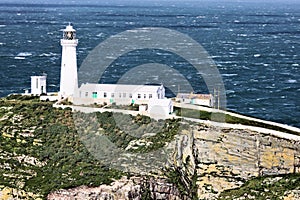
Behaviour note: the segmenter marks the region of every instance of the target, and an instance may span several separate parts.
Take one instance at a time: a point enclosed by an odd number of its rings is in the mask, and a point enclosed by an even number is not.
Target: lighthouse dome
[[[64,32],[70,32],[68,31],[72,32],[76,32],[76,31],[70,23],[69,26],[68,24],[64,30]]]

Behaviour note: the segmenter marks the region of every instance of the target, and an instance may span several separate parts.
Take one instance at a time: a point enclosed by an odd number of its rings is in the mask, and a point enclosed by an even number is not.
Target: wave
[[[287,83],[291,83],[289,84],[297,83],[297,80],[291,79],[290,79],[285,82]]]
[[[18,53],[16,57],[23,57],[32,56],[32,53],[28,52],[20,52],[22,53]]]
[[[299,35],[300,33],[300,31],[273,31],[271,32],[267,32],[261,34],[274,35]]]
[[[237,76],[239,74],[222,74],[222,76],[227,77]]]
[[[42,57],[46,57],[57,56],[58,54],[50,52],[51,53],[43,53],[38,56]]]
[[[25,58],[26,57],[15,56],[14,59],[19,60],[24,60]]]

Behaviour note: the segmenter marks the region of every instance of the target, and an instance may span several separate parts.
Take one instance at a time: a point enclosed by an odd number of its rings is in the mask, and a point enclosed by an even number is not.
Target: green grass
[[[228,190],[221,193],[218,199],[222,200],[229,199],[227,200],[235,199],[241,197],[246,197],[245,199],[250,199],[246,196],[251,196],[255,199],[260,200],[270,199],[279,200],[283,196],[286,191],[297,189],[298,191],[300,188],[300,174],[288,174],[284,175],[278,175],[261,177],[255,178],[246,182],[243,186],[237,189]],[[281,178],[280,180],[276,180],[276,178]]]
[[[108,184],[124,175],[129,175],[123,172],[111,168],[93,157],[81,141],[82,134],[90,135],[97,134],[104,134],[115,144],[120,148],[125,149],[131,141],[142,139],[152,143],[148,147],[142,146],[128,151],[141,153],[153,151],[163,147],[167,143],[173,140],[175,135],[179,132],[181,126],[178,120],[173,119],[156,121],[144,116],[139,115],[134,117],[129,115],[108,112],[92,114],[76,113],[88,124],[82,124],[83,129],[87,132],[78,133],[78,123],[75,127],[74,120],[74,113],[69,109],[59,109],[53,108],[51,102],[40,102],[38,98],[29,96],[11,96],[4,99],[0,99],[0,118],[7,116],[6,119],[0,121],[0,157],[0,166],[8,165],[10,168],[0,167],[0,185],[16,188],[16,184],[20,182],[25,183],[17,187],[26,191],[41,194],[44,198],[52,191],[60,189],[70,188],[82,185],[93,186],[98,186],[102,184]],[[14,159],[14,155],[24,155],[32,157],[47,164],[41,167],[18,161]],[[149,133],[154,133],[156,134],[144,137],[143,135]],[[92,121],[96,114],[96,124]],[[33,145],[37,140],[40,145]],[[10,174],[16,177],[4,176]],[[31,132],[32,136],[26,137]],[[103,130],[99,132],[99,127]]]
[[[218,122],[224,122],[234,124],[241,124],[251,126],[260,127],[269,129],[279,131],[296,135],[300,135],[300,133],[287,129],[281,127],[268,124],[261,122],[254,121],[236,117],[227,114],[221,113],[214,113],[200,110],[196,110],[184,108],[181,108],[175,107],[175,112],[177,116],[199,119],[204,120],[210,120]]]
[[[90,154],[82,143],[73,123],[72,112],[68,109],[65,110],[53,108],[51,103],[46,103],[39,102],[37,98],[27,99],[23,99],[8,97],[8,99],[0,101],[0,118],[6,116],[9,118],[0,121],[0,157],[0,185],[22,189],[26,191],[40,194],[45,198],[49,192],[63,188],[69,188],[82,185],[93,186],[98,186],[102,184],[108,184],[115,179],[119,179],[124,173],[104,165]],[[29,156],[37,159],[39,161],[47,164],[41,167],[29,164],[24,161],[20,162],[14,157],[23,155]],[[13,120],[17,116],[21,116],[20,120]],[[32,130],[33,136],[27,137],[27,136]],[[35,145],[34,141],[38,141],[40,145]],[[25,184],[18,184],[21,186],[15,186],[20,182]],[[13,177],[5,175],[13,175]]]
[[[195,173],[190,177],[183,169],[179,168],[176,168],[172,167],[174,168],[169,168],[165,169],[164,175],[165,175],[169,183],[170,183],[174,184],[177,188],[180,194],[182,199],[198,200],[197,190],[198,188],[196,184],[198,175]]]

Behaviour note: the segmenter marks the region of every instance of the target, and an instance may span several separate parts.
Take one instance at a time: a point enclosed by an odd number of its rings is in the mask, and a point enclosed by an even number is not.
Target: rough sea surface
[[[203,2],[190,4],[155,4],[132,6],[134,5],[66,5],[50,4],[0,4],[0,96],[5,96],[11,93],[20,93],[30,88],[30,76],[39,75],[44,72],[48,74],[48,91],[59,91],[59,86],[61,51],[60,40],[62,36],[61,30],[71,21],[76,30],[79,41],[77,49],[79,67],[90,51],[103,41],[113,35],[131,29],[145,27],[160,27],[169,28],[188,35],[204,47],[216,64],[222,76],[225,86],[227,98],[227,109],[248,115],[300,127],[300,4],[274,3],[220,3],[216,2],[208,3]],[[164,52],[156,52],[157,57],[144,51],[125,56],[114,63],[116,67],[115,76],[108,76],[102,80],[107,83],[114,82],[114,77],[118,77],[118,72],[130,65],[130,61],[143,63],[144,60],[159,62],[159,59],[171,61],[175,65],[182,62]],[[207,92],[205,85],[199,84],[193,75],[187,73],[186,78],[194,84],[195,92]]]

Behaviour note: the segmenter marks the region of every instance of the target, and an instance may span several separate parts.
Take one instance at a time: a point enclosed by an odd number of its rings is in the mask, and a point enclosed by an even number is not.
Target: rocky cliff
[[[156,178],[150,178],[132,177],[130,178],[124,177],[117,181],[116,181],[109,185],[102,185],[98,187],[90,188],[86,186],[82,186],[77,188],[66,190],[62,190],[56,191],[48,195],[48,199],[51,200],[77,199],[101,199],[105,200],[126,199],[159,199],[180,200],[182,199],[180,193],[177,188],[173,185],[165,181],[167,180]]]
[[[295,135],[268,129],[237,124],[219,123],[208,121],[174,119],[154,121],[144,116],[132,116],[107,112],[94,115],[80,113],[74,119],[74,113],[69,109],[54,109],[51,103],[41,102],[35,98],[19,98],[0,100],[0,199],[126,199],[229,199],[298,199],[300,192],[300,152],[299,148],[300,139],[299,132],[294,131]],[[103,143],[103,138],[112,141],[114,153],[107,143]],[[75,121],[85,122],[85,126],[75,127]],[[96,159],[94,152],[100,152],[100,157],[108,160]],[[88,146],[96,148],[91,151]]]
[[[202,199],[204,198],[211,199],[217,197],[222,191],[239,187],[248,180],[254,177],[266,175],[273,175],[293,173],[299,172],[300,162],[300,148],[299,150],[300,139],[296,140],[286,139],[284,134],[280,137],[272,135],[272,130],[267,130],[263,133],[245,129],[239,129],[216,127],[194,126],[191,130],[182,132],[178,137],[176,152],[176,159],[174,159],[175,165],[185,171],[191,177],[197,174],[198,197]]]
[[[278,133],[274,134],[274,131],[265,129],[261,132],[249,129],[240,126],[239,129],[213,125],[195,124],[189,124],[189,128],[183,130],[177,134],[170,159],[170,166],[178,172],[179,179],[172,184],[167,183],[168,177],[163,178],[163,171],[159,179],[152,178],[147,182],[145,178],[138,178],[124,179],[115,182],[109,186],[101,186],[97,188],[78,188],[74,190],[67,190],[55,192],[49,195],[47,199],[68,198],[79,198],[82,193],[85,193],[84,199],[142,199],[142,191],[148,191],[150,196],[154,199],[216,199],[222,191],[240,187],[247,181],[252,178],[266,175],[276,175],[294,173],[300,172],[300,138],[291,139],[285,134]],[[295,193],[299,190],[286,192],[287,196]],[[195,186],[196,193],[191,195],[193,186]],[[181,191],[177,189],[181,186]]]

